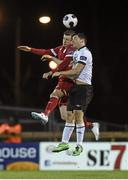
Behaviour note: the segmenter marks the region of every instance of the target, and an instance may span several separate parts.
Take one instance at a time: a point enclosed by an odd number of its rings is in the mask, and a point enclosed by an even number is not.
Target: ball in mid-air
[[[78,22],[78,21],[77,17],[73,14],[68,14],[64,16],[63,19],[63,23],[66,28],[72,28],[76,26],[77,26]]]

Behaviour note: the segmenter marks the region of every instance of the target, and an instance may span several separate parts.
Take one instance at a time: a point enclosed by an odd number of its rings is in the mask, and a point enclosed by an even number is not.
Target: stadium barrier
[[[24,140],[28,139],[38,141],[48,140],[49,141],[56,141],[61,139],[62,133],[63,132],[22,132],[22,133],[18,135],[14,135],[18,137],[20,136],[23,140]],[[101,132],[100,135],[100,140],[102,141],[107,140],[114,141],[119,140],[123,140],[127,141],[128,139],[128,132],[121,132],[123,131],[119,132],[120,131],[115,132],[111,131],[112,132]],[[86,132],[85,135],[85,139],[88,140],[94,140],[94,135],[90,132]],[[15,136],[13,135],[5,134],[1,134],[0,136],[0,140],[7,138],[12,136],[13,137]],[[71,140],[75,140],[76,138],[76,136],[75,131],[72,135]]]

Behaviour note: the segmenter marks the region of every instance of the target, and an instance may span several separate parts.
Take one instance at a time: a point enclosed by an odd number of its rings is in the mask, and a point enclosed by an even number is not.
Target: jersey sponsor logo
[[[88,58],[84,56],[80,56],[80,60],[86,61],[87,59]]]

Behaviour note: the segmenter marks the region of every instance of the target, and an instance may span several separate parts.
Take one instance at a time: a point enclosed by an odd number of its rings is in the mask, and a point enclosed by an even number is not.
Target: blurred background
[[[62,44],[63,33],[66,29],[62,22],[64,15],[71,13],[75,14],[78,19],[78,25],[73,29],[77,32],[83,32],[87,35],[88,39],[87,47],[92,51],[94,61],[93,70],[93,75],[94,97],[88,108],[87,114],[87,118],[92,121],[96,121],[100,122],[100,131],[128,131],[127,108],[127,101],[126,103],[128,88],[127,82],[128,82],[127,68],[128,64],[128,55],[127,44],[128,40],[127,9],[127,1],[123,0],[112,1],[96,0],[85,0],[83,6],[83,1],[76,2],[65,0],[44,1],[40,0],[36,1],[14,0],[0,0],[0,83],[0,123],[2,124],[6,122],[8,123],[11,117],[16,120],[16,124],[19,123],[22,127],[19,132],[56,132],[61,133],[64,123],[61,119],[58,109],[57,109],[51,114],[49,123],[45,126],[31,118],[30,113],[32,111],[38,111],[43,110],[48,101],[50,93],[52,92],[58,80],[56,79],[45,80],[41,78],[43,73],[49,71],[49,68],[47,62],[42,63],[39,56],[30,53],[20,52],[16,49],[18,45],[25,45],[37,48],[52,48]],[[38,19],[42,15],[47,15],[51,17],[51,22],[48,24],[41,24]],[[36,140],[53,140],[53,136],[40,135],[34,139]],[[54,139],[61,138],[57,134]],[[118,135],[117,137],[119,140],[122,135]],[[27,139],[25,133],[24,135],[25,140]],[[28,141],[31,140],[29,136]]]

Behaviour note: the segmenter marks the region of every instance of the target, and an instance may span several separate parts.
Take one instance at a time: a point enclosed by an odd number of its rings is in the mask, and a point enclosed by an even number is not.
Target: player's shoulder
[[[90,56],[91,55],[92,55],[91,51],[86,47],[84,47],[79,50],[80,54],[84,54],[83,55],[85,54]]]
[[[67,46],[67,53],[65,54],[73,54],[75,50],[75,49],[72,45],[68,45],[70,46]]]
[[[58,45],[58,46],[53,49],[62,49],[63,47],[63,45]]]
[[[67,46],[67,50],[71,50],[75,51],[76,50],[73,46],[72,44],[71,44]]]

